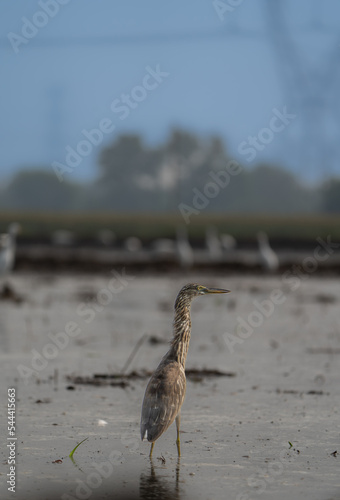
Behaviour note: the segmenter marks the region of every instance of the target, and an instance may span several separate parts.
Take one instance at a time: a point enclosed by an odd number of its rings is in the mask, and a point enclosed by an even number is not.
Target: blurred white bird
[[[124,247],[127,251],[132,252],[137,252],[142,249],[142,244],[141,240],[137,237],[133,236],[129,236],[131,237],[126,238],[124,242]]]
[[[156,254],[157,255],[162,255],[162,256],[166,255],[173,256],[176,252],[176,244],[175,240],[168,238],[161,238],[154,240],[152,244],[152,249]]]
[[[205,237],[205,241],[207,249],[208,249],[209,255],[210,260],[213,261],[219,260],[222,256],[222,247],[221,242],[218,235],[217,228],[214,226],[208,226],[207,228],[206,226]]]
[[[16,245],[16,237],[20,229],[20,225],[17,223],[11,223],[8,229],[8,233],[0,234],[0,277],[5,280],[6,278],[13,268],[15,259]]]
[[[279,260],[276,254],[270,246],[268,237],[265,232],[262,231],[257,234],[258,246],[259,244],[260,261],[262,268],[267,272],[275,272],[279,267]]]
[[[228,234],[221,234],[220,237],[222,248],[227,251],[231,250],[235,248],[237,244],[236,240],[232,235]]]
[[[176,241],[177,245],[176,246],[177,255],[181,268],[188,268],[192,267],[194,260],[193,250],[191,246],[189,241],[187,229],[183,226],[179,226],[176,230]]]
[[[62,229],[58,230],[55,230],[51,235],[51,240],[54,245],[59,246],[71,246],[75,243],[76,239],[75,233],[73,231],[65,229],[66,230]]]

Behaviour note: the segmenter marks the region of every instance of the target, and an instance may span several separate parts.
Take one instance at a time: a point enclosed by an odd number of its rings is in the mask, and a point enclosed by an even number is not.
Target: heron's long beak
[[[206,288],[205,291],[205,293],[229,293],[230,291],[230,290],[215,288]]]

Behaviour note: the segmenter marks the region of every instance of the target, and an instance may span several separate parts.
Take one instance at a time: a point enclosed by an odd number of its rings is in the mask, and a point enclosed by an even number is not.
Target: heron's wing
[[[149,441],[154,441],[172,424],[182,405],[185,396],[186,384],[185,373],[183,367],[175,361],[165,364],[161,364],[152,376],[147,386],[143,402],[141,421],[141,435],[142,439],[146,438]]]

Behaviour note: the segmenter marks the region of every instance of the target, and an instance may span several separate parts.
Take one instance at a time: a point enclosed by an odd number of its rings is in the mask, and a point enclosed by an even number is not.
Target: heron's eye
[[[204,289],[204,286],[199,285],[197,288],[199,291]]]

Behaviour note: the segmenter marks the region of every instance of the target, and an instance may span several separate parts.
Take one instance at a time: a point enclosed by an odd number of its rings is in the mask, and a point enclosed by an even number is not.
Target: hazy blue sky
[[[100,148],[118,134],[128,131],[140,132],[150,144],[164,139],[172,127],[179,126],[204,134],[217,133],[223,137],[232,155],[250,166],[264,160],[276,161],[309,179],[340,171],[338,163],[340,120],[340,2],[336,0],[315,1],[311,0],[220,0],[226,11],[219,16],[211,0],[177,0],[170,2],[131,0],[127,2],[107,0],[59,0],[57,13],[52,10],[58,0],[7,0],[0,3],[1,111],[1,177],[5,178],[21,167],[44,166],[49,167],[53,161],[65,162],[66,146],[74,148],[84,139],[82,130],[96,128],[102,119],[109,119],[115,127],[70,176],[76,179],[91,179],[96,173],[96,164]],[[287,30],[287,43],[280,44],[280,38],[286,33],[273,26],[267,3],[284,4],[284,24]],[[135,90],[157,66],[169,76],[159,77],[156,88]],[[126,112],[120,111],[118,101],[112,110],[112,102],[132,92],[136,98]],[[282,114],[286,105],[287,113],[297,116],[286,120],[282,128],[276,120],[273,132],[271,128],[275,114]],[[27,27],[27,21],[42,25],[32,34]],[[261,138],[254,146],[249,146],[249,136],[257,137],[259,133]],[[329,161],[318,162],[318,156],[329,155]],[[269,127],[271,132],[261,132]]]

